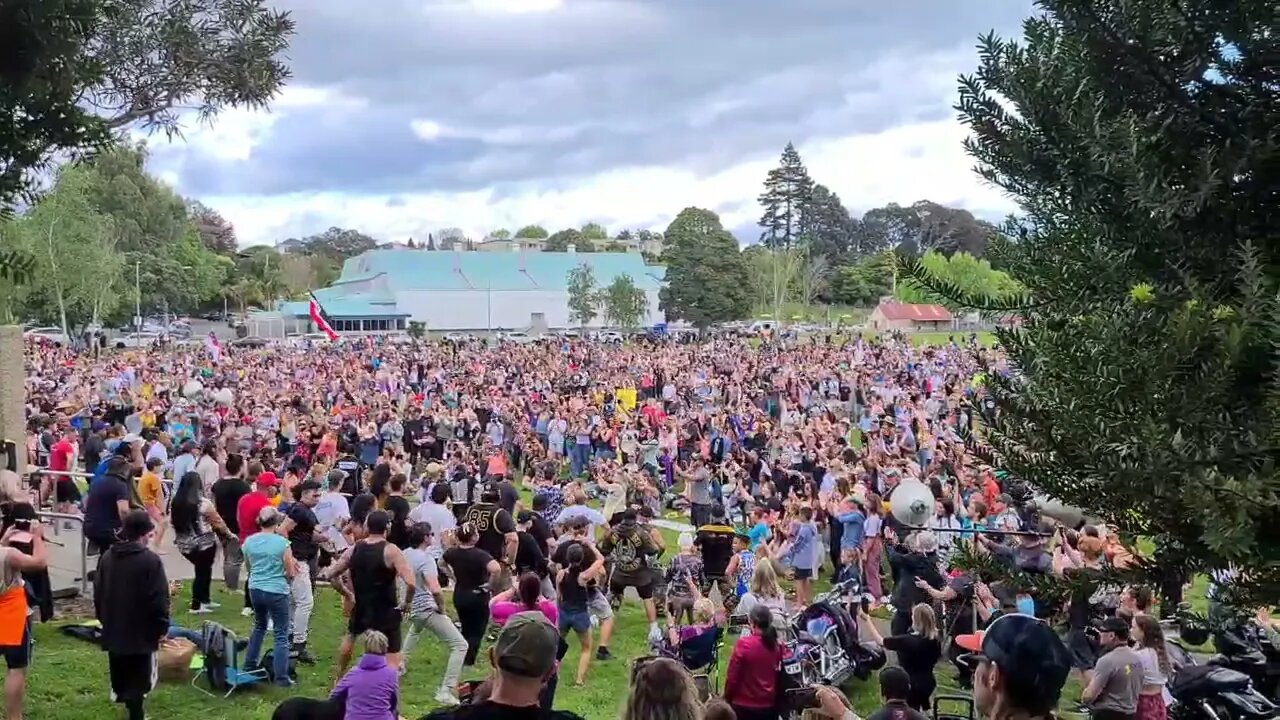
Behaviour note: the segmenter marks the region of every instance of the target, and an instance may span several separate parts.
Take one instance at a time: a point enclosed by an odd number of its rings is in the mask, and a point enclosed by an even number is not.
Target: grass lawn
[[[93,646],[60,633],[56,622],[36,627],[35,659],[28,680],[27,717],[66,720],[100,720],[122,716],[123,710],[109,701],[105,654]],[[571,680],[579,655],[577,639],[572,637],[555,707],[572,711],[590,720],[617,717],[628,693],[630,660],[647,654],[647,622],[640,602],[628,598],[619,611],[610,648],[616,659],[604,662],[593,661],[585,688],[572,688]],[[219,720],[226,718],[253,720],[269,718],[276,704],[289,694],[267,686],[238,692],[229,699],[211,697],[183,683],[163,682],[148,700],[148,717],[170,720]],[[312,619],[310,648],[319,661],[314,667],[299,666],[300,684],[290,693],[316,697],[325,696],[332,685],[333,660],[345,625],[336,591],[320,586]],[[401,684],[401,715],[414,719],[435,707],[433,697],[442,677],[445,659],[442,645],[429,635],[422,640],[409,659],[409,671]],[[219,622],[247,638],[252,620],[241,616],[242,596],[215,583],[215,600],[224,605],[209,616],[188,615],[189,586],[174,601],[174,621],[196,630],[205,618]],[[851,681],[844,689],[854,707],[863,717],[880,706],[875,678],[865,682]],[[944,662],[937,668],[938,694],[969,694],[956,688],[954,668]],[[1073,677],[1064,689],[1062,710],[1069,710],[1081,689]],[[476,667],[464,670],[463,679],[482,678],[489,672],[484,650]],[[676,550],[678,533],[663,529],[662,534],[671,553]],[[722,684],[732,646],[722,652],[719,675]],[[814,584],[816,593],[829,588],[824,577]],[[1202,595],[1201,586],[1191,593]]]

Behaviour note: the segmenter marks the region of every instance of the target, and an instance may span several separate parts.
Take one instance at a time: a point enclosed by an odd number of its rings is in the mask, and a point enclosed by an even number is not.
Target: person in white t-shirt
[[[335,556],[341,554],[348,546],[347,538],[342,534],[342,529],[350,518],[350,510],[348,498],[340,492],[348,476],[344,470],[335,469],[330,471],[327,477],[327,490],[321,494],[313,511],[317,520],[317,532],[323,535],[322,552]]]
[[[448,504],[450,489],[446,483],[436,483],[432,488],[426,502],[419,505],[410,512],[409,518],[412,523],[428,523],[434,531],[428,550],[437,561],[442,557],[444,540],[447,535],[451,536],[456,528],[456,519]]]

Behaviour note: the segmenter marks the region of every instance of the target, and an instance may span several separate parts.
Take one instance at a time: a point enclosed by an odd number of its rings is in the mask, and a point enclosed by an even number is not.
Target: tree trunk
[[[64,338],[69,344],[71,337],[67,316],[63,285],[59,274],[53,245],[54,229],[56,222],[56,218],[50,222],[47,237],[47,243],[50,262],[50,268],[59,309],[60,324]]]

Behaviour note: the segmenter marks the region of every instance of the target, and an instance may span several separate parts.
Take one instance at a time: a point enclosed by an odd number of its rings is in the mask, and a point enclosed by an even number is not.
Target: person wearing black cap
[[[979,714],[987,720],[1032,720],[1050,718],[1059,701],[1063,686],[1071,669],[1071,655],[1062,641],[1049,625],[1031,616],[1015,613],[1000,616],[983,631],[958,636],[955,642],[971,654],[964,657],[974,668],[974,699]]]
[[[1131,720],[1136,716],[1139,697],[1143,687],[1143,673],[1140,655],[1129,646],[1130,623],[1123,618],[1114,616],[1105,618],[1102,624],[1099,637],[1100,647],[1105,653],[1098,660],[1091,678],[1082,693],[1082,701],[1090,707],[1090,716],[1096,720]]]
[[[157,677],[156,652],[169,627],[170,608],[168,583],[161,559],[147,547],[155,526],[145,510],[132,510],[123,517],[120,541],[102,554],[94,584],[95,616],[102,626],[101,646],[107,653],[113,699],[127,707],[129,720],[144,720],[143,701],[155,685]]]

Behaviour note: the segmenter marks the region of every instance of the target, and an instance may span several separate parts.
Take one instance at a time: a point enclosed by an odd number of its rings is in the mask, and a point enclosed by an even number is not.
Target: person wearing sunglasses
[[[974,668],[974,700],[979,715],[987,720],[1023,720],[1048,719],[1058,704],[1063,686],[1071,669],[1071,655],[1062,641],[1049,625],[1033,617],[1017,613],[999,616],[983,631],[958,636],[955,642],[969,653],[959,656]]]

